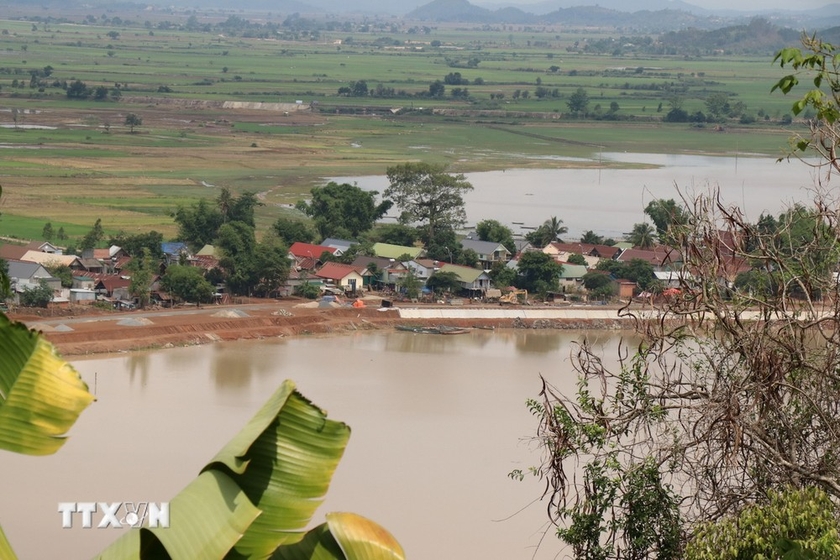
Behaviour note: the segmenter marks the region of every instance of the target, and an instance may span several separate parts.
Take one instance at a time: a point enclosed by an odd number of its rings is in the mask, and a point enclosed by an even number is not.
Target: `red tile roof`
[[[334,247],[330,247],[299,242],[295,242],[289,249],[289,252],[294,256],[298,258],[312,258],[317,259],[325,251],[333,255],[337,249]]]
[[[322,268],[317,271],[315,275],[321,278],[333,280],[340,280],[355,272],[357,274],[361,274],[357,268],[350,265],[332,262],[327,262]]]

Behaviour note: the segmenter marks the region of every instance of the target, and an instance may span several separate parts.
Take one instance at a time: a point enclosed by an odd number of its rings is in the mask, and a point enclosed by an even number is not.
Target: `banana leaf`
[[[293,382],[286,381],[237,436],[232,439],[201,472],[199,479],[205,479],[200,488],[189,486],[170,502],[170,527],[133,530],[116,542],[99,557],[105,560],[162,557],[158,555],[146,555],[141,552],[142,536],[148,532],[163,545],[171,558],[267,558],[280,544],[300,542],[306,534],[304,530],[324,496],[349,438],[350,430],[345,424],[327,419],[326,414],[298,393]],[[234,504],[246,504],[257,513],[245,529],[236,519]],[[212,550],[205,548],[207,538],[215,541]],[[236,532],[222,529],[236,526]],[[184,499],[184,493],[190,493],[189,500]],[[210,520],[204,529],[205,516]]]
[[[309,531],[303,540],[296,544],[283,546],[277,549],[270,560],[405,560],[405,554],[398,542],[388,531],[374,522],[359,515],[351,513],[331,513],[326,515],[327,522]]]
[[[38,333],[19,323],[12,322],[4,315],[0,314],[0,407],[0,449],[31,455],[48,455],[56,452],[66,441],[65,435],[81,413],[94,399],[76,370],[57,355],[55,348]]]
[[[0,557],[4,560],[17,560],[17,557],[12,549],[10,544],[7,539],[1,527],[0,528]]]

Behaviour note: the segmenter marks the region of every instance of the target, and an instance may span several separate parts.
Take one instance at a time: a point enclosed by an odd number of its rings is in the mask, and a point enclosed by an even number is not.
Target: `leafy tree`
[[[476,231],[481,241],[489,241],[503,244],[508,251],[512,254],[516,254],[516,247],[511,229],[496,220],[490,219],[480,221],[476,225]]]
[[[314,230],[303,220],[281,217],[276,220],[272,226],[272,230],[286,246],[291,246],[294,242],[310,243],[314,241],[316,234]]]
[[[583,88],[579,87],[571,94],[567,103],[570,112],[577,114],[585,113],[589,103],[589,97],[587,93]]]
[[[294,287],[294,294],[299,297],[302,297],[308,299],[316,299],[320,294],[320,290],[317,285],[308,282],[304,282]]]
[[[53,297],[53,291],[49,286],[46,281],[42,279],[37,287],[26,287],[19,295],[20,305],[24,307],[37,307],[46,308]]]
[[[8,273],[8,262],[4,259],[0,257],[0,303],[3,303],[4,301],[12,296],[9,274]]]
[[[370,232],[370,237],[379,242],[403,246],[414,246],[419,238],[419,233],[415,227],[403,224],[384,224],[378,226]]]
[[[419,297],[422,286],[422,282],[410,268],[398,281],[397,285],[404,293],[408,298],[413,299]]]
[[[687,543],[684,560],[739,560],[743,558],[770,558],[824,560],[832,560],[840,556],[840,509],[822,489],[815,487],[800,489],[790,488],[769,492],[766,503],[752,505],[733,515],[702,525]]]
[[[581,265],[586,266],[587,262],[583,255],[577,254],[570,254],[567,260],[568,264]]]
[[[456,260],[458,264],[474,268],[479,266],[479,256],[475,250],[467,248],[460,252],[459,256]]]
[[[64,230],[63,226],[60,226],[57,233],[57,239],[60,240],[66,240],[67,236]]]
[[[651,249],[655,244],[654,230],[650,224],[646,222],[640,223],[634,224],[632,231],[627,234],[627,241],[633,244],[634,247],[638,247],[642,249]]]
[[[463,225],[466,220],[463,196],[474,188],[461,174],[453,175],[445,172],[444,166],[424,163],[407,163],[387,168],[387,175],[390,185],[384,193],[385,197],[393,202],[402,212],[401,223],[418,223],[425,228],[425,236],[427,240],[434,239],[436,230],[448,228],[454,229]]]
[[[72,288],[73,284],[73,271],[68,265],[58,264],[53,265],[51,264],[45,264],[44,267],[50,274],[52,276],[60,279],[61,285],[64,288]]]
[[[717,120],[719,120],[729,116],[731,109],[729,102],[729,97],[726,93],[720,92],[716,92],[707,96],[705,103],[708,112]]]
[[[130,130],[130,134],[135,132],[135,128],[141,126],[143,121],[141,117],[134,113],[129,113],[125,118],[124,122],[125,126],[128,126]]]
[[[196,267],[179,265],[172,265],[167,268],[166,272],[160,279],[161,287],[174,297],[187,302],[193,302],[197,304],[210,301],[214,292],[214,288],[205,278],[201,269]]]
[[[566,227],[562,225],[564,221],[554,216],[548,219],[535,230],[529,233],[525,237],[530,243],[537,247],[544,247],[555,241],[560,240],[560,236],[568,231]]]
[[[305,203],[300,207],[306,214],[313,218],[316,228],[322,237],[347,237],[355,239],[361,234],[370,230],[378,219],[385,215],[392,205],[392,201],[386,200],[377,205],[376,198],[378,191],[366,191],[354,185],[331,182],[325,186],[313,188],[311,192],[312,199],[309,203]]]
[[[238,197],[233,197],[228,188],[222,188],[219,197],[216,198],[217,207],[223,218],[223,222],[229,222],[236,221],[244,223],[255,228],[255,208],[262,205],[255,193],[248,191],[243,192]]]
[[[443,82],[439,80],[436,80],[429,85],[429,96],[435,98],[442,98],[445,93],[445,86]]]
[[[684,226],[687,222],[687,214],[685,210],[672,199],[665,200],[657,199],[650,202],[646,207],[644,212],[650,217],[656,227],[657,233],[661,238],[665,237],[671,227],[678,226]]]
[[[530,292],[544,294],[558,289],[558,281],[563,269],[562,265],[556,262],[551,256],[540,251],[527,251],[520,256],[518,263],[519,276],[517,282],[517,286]]]
[[[582,236],[580,240],[582,244],[583,243],[591,244],[596,245],[604,244],[604,238],[591,230],[587,230]]]
[[[144,308],[149,304],[150,298],[150,292],[153,281],[158,272],[158,264],[159,260],[152,256],[148,249],[144,247],[142,247],[139,254],[135,254],[126,266],[130,276],[130,283],[128,289],[129,294],[137,301],[140,308]]]
[[[68,99],[84,99],[90,96],[91,92],[88,88],[85,83],[79,80],[76,80],[67,86],[66,95]]]
[[[47,222],[44,226],[42,230],[42,236],[44,240],[50,241],[54,235],[54,231],[51,222]]]
[[[426,282],[426,286],[438,294],[447,292],[456,294],[460,291],[461,285],[460,280],[455,272],[446,272],[438,271],[431,276]]]
[[[582,278],[584,287],[594,299],[608,299],[616,296],[616,286],[611,276],[599,271],[589,271]]]
[[[163,234],[154,230],[145,233],[129,234],[121,232],[109,239],[108,244],[112,246],[117,246],[124,250],[129,256],[141,256],[144,249],[151,258],[160,261],[163,257],[162,245],[163,241]]]
[[[518,277],[518,272],[514,269],[509,267],[504,263],[498,261],[493,263],[489,273],[491,280],[493,286],[497,288],[503,288],[515,285]]]
[[[174,221],[178,224],[178,232],[179,238],[194,248],[200,248],[207,244],[212,244],[218,233],[219,229],[224,222],[224,216],[218,209],[208,204],[206,200],[202,199],[188,207],[179,207],[173,214]]]
[[[101,219],[97,219],[93,227],[84,237],[81,241],[79,247],[82,250],[89,250],[95,248],[102,240],[104,236],[104,231],[101,224]]]
[[[254,228],[242,222],[234,221],[222,225],[219,230],[216,246],[221,252],[220,265],[227,275],[226,284],[230,292],[237,295],[251,295],[259,283],[259,274],[256,259],[257,242],[255,236]]]

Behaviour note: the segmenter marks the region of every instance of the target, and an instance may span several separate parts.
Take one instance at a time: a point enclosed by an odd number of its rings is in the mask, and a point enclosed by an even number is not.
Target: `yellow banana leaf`
[[[304,539],[298,543],[279,547],[271,557],[271,560],[405,560],[404,551],[394,537],[386,530],[376,523],[357,514],[349,513],[331,513],[326,515],[327,522],[309,531]]]
[[[29,329],[21,323],[14,323],[0,313],[0,411],[0,449],[31,455],[48,455],[56,452],[65,442],[65,435],[81,413],[94,399],[76,370],[57,355],[55,348],[38,333]]]

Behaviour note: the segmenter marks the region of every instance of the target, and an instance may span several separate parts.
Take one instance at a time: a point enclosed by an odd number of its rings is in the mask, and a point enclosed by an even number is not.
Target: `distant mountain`
[[[539,15],[547,14],[562,9],[586,6],[596,6],[622,12],[630,13],[642,11],[676,10],[703,15],[712,15],[710,11],[680,0],[544,0],[539,2],[525,4],[517,3],[516,7],[528,13]],[[483,0],[476,3],[491,10],[497,10],[513,5],[513,3],[494,0]]]

